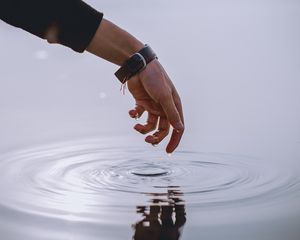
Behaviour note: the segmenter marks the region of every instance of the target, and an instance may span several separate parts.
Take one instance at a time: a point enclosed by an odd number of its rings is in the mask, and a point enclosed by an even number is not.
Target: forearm
[[[131,35],[112,23],[102,18],[103,15],[92,8],[81,0],[64,1],[58,0],[48,0],[44,1],[32,0],[25,1],[21,0],[0,0],[0,18],[10,24],[19,27],[40,37],[46,39],[51,43],[59,43],[67,46],[78,52],[82,52],[86,50],[100,57],[118,65],[122,65],[125,60],[143,47],[143,44]]]
[[[118,65],[122,65],[131,55],[137,52],[145,46],[142,43],[130,34],[114,24],[107,20],[103,19],[96,32],[92,40],[88,46],[87,51],[100,57],[108,61]]]

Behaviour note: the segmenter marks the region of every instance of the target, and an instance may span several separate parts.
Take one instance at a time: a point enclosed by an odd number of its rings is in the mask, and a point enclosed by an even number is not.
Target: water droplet
[[[132,175],[133,174],[137,176],[150,177],[154,177],[166,175],[169,172],[163,169],[155,168],[148,168],[150,169],[144,168],[146,169],[139,169],[132,171]]]

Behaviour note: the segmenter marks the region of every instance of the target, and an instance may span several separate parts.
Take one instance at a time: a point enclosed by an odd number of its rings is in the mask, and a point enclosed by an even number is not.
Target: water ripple
[[[204,210],[209,210],[219,208],[223,209],[240,206],[255,206],[275,203],[281,201],[286,201],[286,196],[293,197],[299,197],[300,179],[293,171],[263,164],[253,158],[228,154],[191,152],[187,151],[178,152],[170,157],[159,151],[151,151],[138,148],[106,147],[105,141],[97,140],[88,140],[77,142],[71,142],[30,149],[7,154],[1,157],[0,166],[0,191],[5,194],[0,197],[0,204],[13,210],[58,218],[77,219],[91,221],[97,221],[105,208],[126,207],[134,205],[150,194],[163,197],[167,194],[166,189],[175,186],[180,189],[188,206]]]

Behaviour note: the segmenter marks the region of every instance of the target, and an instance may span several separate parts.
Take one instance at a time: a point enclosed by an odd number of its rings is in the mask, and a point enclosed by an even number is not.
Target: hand
[[[178,145],[184,132],[184,122],[181,102],[178,94],[175,88],[167,74],[163,68],[157,60],[154,60],[147,65],[145,69],[133,77],[127,82],[129,89],[136,101],[136,107],[128,113],[133,118],[140,117],[144,111],[148,111],[148,119],[146,125],[136,124],[135,129],[144,135],[157,129],[155,133],[146,137],[145,141],[153,145],[158,144],[168,135],[171,125],[174,129],[171,138],[166,149],[167,153],[172,153]],[[120,66],[135,53],[142,49],[145,45],[130,34],[109,21],[105,19],[103,19],[87,49],[90,52],[100,57]]]
[[[136,107],[128,112],[132,118],[139,118],[146,110],[148,113],[148,117],[146,125],[136,124],[133,128],[142,134],[146,134],[155,131],[153,135],[148,135],[145,139],[145,141],[153,145],[159,144],[169,133],[170,127],[171,125],[173,129],[172,135],[166,149],[166,153],[172,153],[177,147],[180,141],[184,131],[184,120],[182,106],[180,98],[172,82],[158,60],[154,60],[148,64],[145,69],[128,80],[128,88],[135,99],[136,103]]]

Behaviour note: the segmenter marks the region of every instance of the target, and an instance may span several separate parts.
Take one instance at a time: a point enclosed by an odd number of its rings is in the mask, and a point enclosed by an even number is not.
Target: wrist
[[[115,75],[119,80],[122,84],[123,84],[132,77],[139,73],[140,72],[151,62],[157,58],[156,54],[154,52],[149,46],[145,45],[142,49],[137,52],[136,52],[128,58],[116,72]]]

